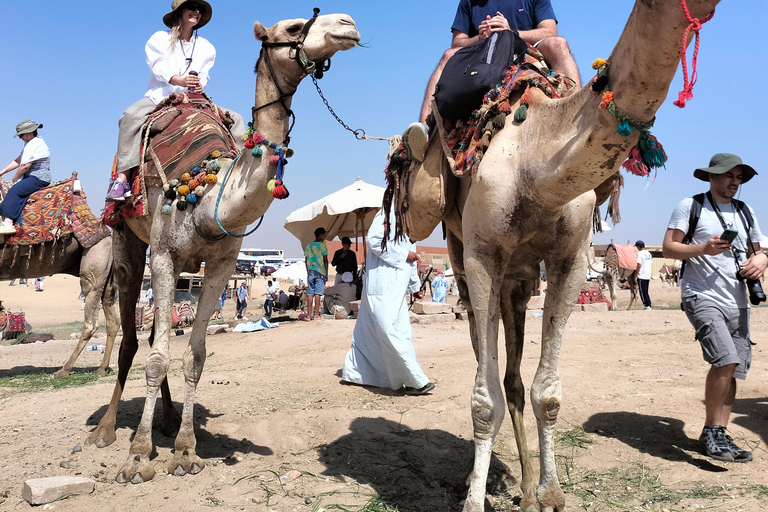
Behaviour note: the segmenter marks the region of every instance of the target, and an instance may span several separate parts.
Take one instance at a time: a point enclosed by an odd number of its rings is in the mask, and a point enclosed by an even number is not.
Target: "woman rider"
[[[173,0],[170,12],[163,16],[163,23],[171,30],[155,32],[145,46],[146,61],[152,74],[144,97],[126,109],[119,121],[119,134],[117,156],[117,168],[118,176],[111,186],[106,200],[121,201],[131,196],[130,186],[125,173],[140,164],[140,131],[147,117],[164,98],[175,92],[187,92],[202,93],[208,82],[210,70],[215,62],[216,50],[210,42],[197,34],[197,30],[207,24],[212,16],[212,9],[209,3],[203,0]],[[235,123],[231,130],[236,142],[246,130],[241,116],[230,110]]]
[[[0,172],[0,176],[10,172],[16,170],[12,180],[14,184],[0,203],[0,216],[5,218],[0,225],[0,235],[12,235],[16,233],[13,223],[20,217],[29,196],[34,192],[48,185],[52,178],[50,170],[50,152],[48,147],[39,135],[37,130],[42,128],[43,124],[38,124],[31,120],[24,120],[16,126],[16,134],[25,144],[21,154],[4,168]]]

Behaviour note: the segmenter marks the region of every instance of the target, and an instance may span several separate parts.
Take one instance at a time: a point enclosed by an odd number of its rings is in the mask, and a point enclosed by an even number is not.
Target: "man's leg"
[[[552,69],[571,78],[579,88],[581,85],[581,80],[578,68],[567,43],[566,39],[560,36],[546,37],[536,47],[542,54]]]
[[[419,122],[426,124],[427,119],[432,110],[430,105],[435,93],[436,87],[447,61],[461,48],[455,47],[445,51],[443,55],[432,74],[428,82],[425,92],[419,118]]]
[[[710,426],[721,426],[726,427],[728,423],[736,391],[736,382],[733,376],[737,364],[729,364],[719,367],[712,366],[707,374],[705,388],[705,400],[706,416],[705,425]]]

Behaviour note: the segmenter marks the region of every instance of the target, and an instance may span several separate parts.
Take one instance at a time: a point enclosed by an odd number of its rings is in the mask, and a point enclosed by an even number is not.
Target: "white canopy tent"
[[[307,283],[307,278],[308,276],[306,268],[306,264],[303,260],[284,267],[270,274],[272,278],[289,280],[294,284]]]
[[[284,227],[300,240],[303,248],[314,240],[314,230],[319,227],[324,227],[327,232],[327,239],[331,240],[337,237],[362,238],[365,245],[365,236],[374,217],[381,207],[385,188],[365,183],[358,177],[354,183],[316,201],[294,211],[286,219]]]

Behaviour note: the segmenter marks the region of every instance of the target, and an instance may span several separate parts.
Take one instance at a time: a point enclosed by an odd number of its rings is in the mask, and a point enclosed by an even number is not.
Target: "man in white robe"
[[[424,394],[435,388],[417,362],[412,340],[412,332],[405,293],[420,294],[420,283],[415,266],[419,258],[414,245],[406,241],[395,242],[393,228],[385,252],[380,248],[384,235],[384,214],[381,210],[375,217],[368,233],[368,257],[358,318],[353,332],[352,345],[346,356],[342,374],[343,381],[357,384],[390,388],[396,391],[404,386],[407,394]],[[394,227],[394,213],[390,217],[390,223]]]

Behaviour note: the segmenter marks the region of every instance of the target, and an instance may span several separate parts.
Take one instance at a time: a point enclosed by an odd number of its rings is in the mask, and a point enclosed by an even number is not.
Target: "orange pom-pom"
[[[186,183],[191,180],[191,175],[188,173],[183,173],[181,177],[181,181],[184,183]]]
[[[188,185],[191,190],[193,190],[199,185],[199,181],[197,179],[193,179],[189,181]]]
[[[613,100],[613,93],[610,91],[605,91],[602,96],[602,100],[599,106],[600,109],[605,109]]]

